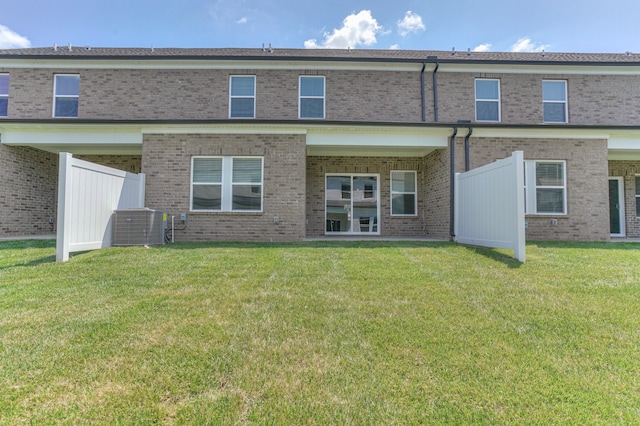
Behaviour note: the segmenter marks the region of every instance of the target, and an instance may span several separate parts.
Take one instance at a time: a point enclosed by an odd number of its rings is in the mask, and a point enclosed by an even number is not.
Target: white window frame
[[[568,95],[567,86],[568,88],[567,80],[561,80],[544,79],[542,82],[543,111],[543,123],[568,123]],[[545,100],[544,97],[544,82],[564,83],[564,101],[550,100]],[[547,121],[544,116],[544,104],[564,104],[564,121]]]
[[[191,162],[190,195],[189,207],[190,211],[195,213],[218,212],[259,213],[263,212],[264,204],[264,157],[258,156],[193,156]],[[195,160],[203,158],[222,159],[222,176],[221,183],[214,182],[208,183],[199,182],[195,184],[193,177]],[[193,201],[194,187],[200,185],[204,186],[209,185],[221,185],[221,209],[193,209]],[[256,210],[233,210],[233,192],[234,186],[244,186],[260,186],[260,209]],[[261,164],[260,168],[261,180],[259,183],[253,182],[233,182],[233,161],[236,159],[261,159]]]
[[[351,191],[346,197],[344,191],[342,191],[342,199],[346,199],[350,200],[350,206],[353,206],[353,179],[356,177],[375,177],[377,187],[375,191],[376,207],[376,216],[377,220],[376,231],[372,232],[364,232],[352,231],[354,228],[352,223],[349,231],[329,232],[325,230],[325,235],[381,235],[382,218],[381,217],[381,198],[380,175],[375,173],[325,173],[324,182],[325,199],[324,202],[324,214],[325,224],[328,219],[327,203],[329,195],[329,191],[327,187],[327,178],[335,176],[342,177],[349,177],[351,180]]]
[[[418,215],[418,196],[417,175],[417,171],[413,170],[392,170],[390,173],[390,215],[393,217],[414,217]],[[393,212],[393,195],[405,195],[408,194],[414,194],[414,214],[401,214]],[[393,190],[393,173],[413,173],[414,177],[414,191],[406,191],[402,192]]]
[[[555,216],[567,216],[567,200],[568,196],[567,189],[567,173],[566,160],[525,160],[525,213],[528,215]],[[561,163],[563,166],[563,185],[559,186],[552,186],[536,185],[536,165],[540,163]],[[563,212],[538,212],[537,205],[537,189],[563,189]]]
[[[257,79],[255,75],[231,75],[229,78],[229,118],[234,119],[256,119],[256,93]],[[232,115],[232,99],[253,99],[253,112],[251,117],[238,117]],[[232,82],[234,78],[253,78],[253,96],[241,95],[232,95]]]
[[[6,118],[8,115],[8,110],[9,90],[9,86],[10,78],[8,73],[0,73],[0,77],[6,76],[7,78],[7,92],[5,93],[0,93],[0,99],[6,99],[7,101],[7,114],[5,115],[0,115],[0,118]]]
[[[299,86],[298,119],[309,119],[311,120],[316,119],[318,120],[325,119],[326,115],[326,76],[305,75],[301,75],[299,78]],[[322,117],[302,117],[302,99],[322,99]],[[323,83],[323,92],[322,96],[314,96],[302,95],[302,80],[306,78],[311,79],[322,79]]]
[[[474,105],[475,109],[475,118],[476,122],[501,122],[501,83],[500,79],[484,78],[474,78],[474,93],[475,101]],[[497,83],[498,95],[497,99],[478,98],[477,93],[477,81],[494,81]],[[493,102],[497,103],[497,120],[478,119],[478,102]]]
[[[78,95],[58,95],[57,93],[58,77],[78,77],[78,85],[79,87],[80,81],[80,74],[70,74],[58,73],[54,75],[54,82],[53,101],[52,118],[77,118],[79,114],[79,94],[80,88],[78,87]],[[76,116],[56,116],[56,106],[58,98],[73,98],[77,99],[78,106],[78,110]]]

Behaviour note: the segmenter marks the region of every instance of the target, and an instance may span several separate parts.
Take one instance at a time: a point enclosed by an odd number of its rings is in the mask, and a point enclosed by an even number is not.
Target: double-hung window
[[[229,112],[230,118],[255,118],[255,104],[256,82],[256,76],[251,76],[244,75],[240,76],[230,76],[230,89]]]
[[[262,211],[263,178],[263,157],[228,157],[192,157],[191,207],[191,211],[215,211],[234,212],[238,211],[257,212]]]
[[[391,171],[391,216],[413,216],[417,215],[417,177],[415,171]]]
[[[635,178],[635,191],[636,211],[636,217],[640,217],[640,175],[636,175]]]
[[[54,98],[53,117],[78,117],[79,92],[80,80],[80,76],[76,74],[56,74],[54,81]]]
[[[497,79],[475,79],[476,121],[487,121],[500,122],[500,81]]]
[[[0,74],[0,117],[7,117],[8,113],[8,106],[9,84],[9,74]]]
[[[567,211],[566,202],[567,193],[566,184],[566,161],[557,161],[525,160],[525,208],[527,214],[544,214],[565,215]]]
[[[324,119],[325,117],[325,76],[300,76],[299,81],[299,118]]]
[[[542,80],[543,104],[543,121],[546,123],[565,123],[568,121],[567,104],[567,82],[563,80]]]

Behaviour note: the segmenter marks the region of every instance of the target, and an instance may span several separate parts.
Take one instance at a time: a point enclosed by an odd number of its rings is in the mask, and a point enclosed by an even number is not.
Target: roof
[[[219,60],[230,59],[261,60],[275,60],[388,62],[488,63],[543,64],[640,65],[640,54],[627,52],[623,53],[568,53],[546,52],[481,52],[459,51],[405,50],[348,49],[314,49],[258,48],[120,48],[77,46],[67,45],[47,47],[16,49],[0,49],[0,59],[96,59],[143,60],[148,59],[175,60]]]

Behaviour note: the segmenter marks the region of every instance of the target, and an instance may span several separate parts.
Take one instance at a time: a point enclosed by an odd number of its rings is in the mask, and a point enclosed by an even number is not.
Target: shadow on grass
[[[640,249],[640,242],[626,241],[596,242],[584,242],[562,241],[527,241],[527,246],[534,246],[540,248],[567,249],[588,249],[621,250],[627,250]]]
[[[520,268],[523,263],[516,259],[511,255],[498,251],[499,249],[468,245],[461,245],[460,246],[474,253],[485,257],[489,259],[503,264],[510,268]]]
[[[38,249],[55,248],[56,244],[56,240],[32,239],[22,239],[20,240],[14,240],[0,241],[0,250],[9,250],[32,249]]]
[[[368,249],[383,248],[437,248],[463,247],[467,250],[512,268],[518,268],[523,265],[511,255],[497,249],[459,244],[447,241],[439,241],[413,240],[407,240],[315,240],[295,242],[277,242],[273,243],[259,242],[180,242],[153,247],[162,250],[189,250],[207,248],[233,248],[237,249],[276,248],[351,248],[355,249],[364,248]],[[621,241],[617,242],[582,242],[560,241],[528,241],[526,246],[544,249],[595,249],[618,250],[640,250],[640,242]],[[0,242],[0,250],[55,249],[55,240],[16,240]],[[25,259],[16,258],[14,263],[8,265],[0,266],[0,270],[18,267],[30,267],[48,263],[54,263],[56,259],[54,254],[23,262],[20,262]],[[73,253],[74,256],[81,255],[86,252]]]
[[[518,268],[523,264],[509,255],[494,249],[476,246],[469,246],[452,242],[446,241],[404,240],[356,240],[352,241],[342,240],[337,241],[317,240],[312,241],[268,243],[250,242],[241,243],[235,242],[183,242],[170,244],[160,247],[166,250],[183,250],[207,248],[232,248],[236,249],[277,248],[316,248],[320,249],[331,248],[351,248],[355,249],[364,248],[368,249],[385,248],[426,248],[441,249],[455,247],[462,247],[472,252],[486,257],[497,262],[505,264],[510,268]]]
[[[4,259],[2,254],[0,254],[0,264],[5,263],[3,260],[8,260],[8,264],[0,265],[0,270],[22,267],[32,267],[47,263],[52,263],[56,261],[55,248],[55,240],[32,240],[26,239],[24,240],[18,240],[4,241],[0,242],[0,251],[5,250],[11,250],[17,252],[18,255],[12,256],[8,259]],[[33,254],[27,253],[22,254],[21,250],[30,250],[46,250],[53,249],[54,253],[50,255],[46,255],[35,258]]]
[[[433,248],[452,247],[457,245],[456,243],[441,241],[407,240],[399,240],[395,241],[387,240],[356,240],[352,241],[342,240],[337,241],[317,240],[312,241],[290,242],[277,242],[273,243],[259,242],[178,242],[156,247],[163,249],[170,250],[184,250],[204,248],[249,248],[253,249],[258,248],[370,248],[387,248],[392,247],[407,248],[424,247]]]

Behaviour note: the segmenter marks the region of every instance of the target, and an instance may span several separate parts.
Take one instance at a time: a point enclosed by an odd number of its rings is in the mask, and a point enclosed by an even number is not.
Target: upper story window
[[[299,118],[325,119],[325,76],[300,76],[299,83]]]
[[[549,214],[562,215],[566,214],[566,165],[565,161],[525,160],[525,209],[527,214]]]
[[[243,75],[241,76],[230,76],[230,101],[229,114],[230,118],[255,118],[255,96],[256,76],[249,76]]]
[[[0,74],[0,117],[7,117],[8,113],[8,106],[9,74]]]
[[[192,157],[191,211],[214,211],[233,212],[237,211],[254,212],[262,212],[263,176],[263,157],[228,157]]]
[[[54,98],[53,117],[78,117],[79,90],[80,76],[76,74],[56,74],[54,82]]]
[[[563,80],[542,80],[543,104],[543,122],[566,123],[567,121],[567,82]]]
[[[417,215],[417,177],[415,171],[391,171],[391,216],[413,216]]]
[[[500,81],[496,79],[475,79],[475,86],[476,110],[476,121],[491,121],[500,122]]]

